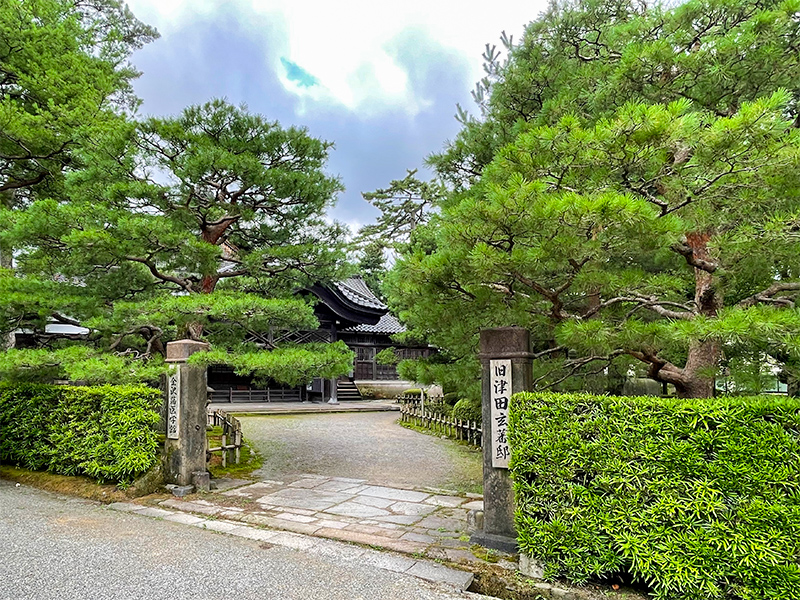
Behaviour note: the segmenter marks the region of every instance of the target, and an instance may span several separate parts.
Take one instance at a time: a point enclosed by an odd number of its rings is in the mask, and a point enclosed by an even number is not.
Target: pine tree
[[[487,52],[487,77],[478,88],[481,118],[462,117],[465,126],[451,146],[430,161],[450,190],[419,242],[401,257],[387,287],[391,301],[408,323],[463,361],[473,361],[477,332],[483,327],[517,324],[532,329],[536,343],[537,387],[585,386],[574,377],[599,375],[612,365],[618,372],[639,371],[658,381],[673,384],[681,397],[712,396],[715,377],[727,367],[735,376],[776,363],[790,370],[800,356],[800,314],[795,303],[800,291],[800,198],[798,194],[800,35],[797,3],[716,0],[691,1],[672,9],[624,1],[594,0],[554,5],[530,27],[504,63],[494,50]]]

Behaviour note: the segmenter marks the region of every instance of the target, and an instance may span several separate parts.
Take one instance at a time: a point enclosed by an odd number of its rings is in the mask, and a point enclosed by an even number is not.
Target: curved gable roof
[[[378,323],[382,316],[388,312],[388,307],[377,298],[360,276],[355,276],[328,286],[314,285],[310,289],[331,311],[342,319],[357,324],[365,324],[374,325]]]

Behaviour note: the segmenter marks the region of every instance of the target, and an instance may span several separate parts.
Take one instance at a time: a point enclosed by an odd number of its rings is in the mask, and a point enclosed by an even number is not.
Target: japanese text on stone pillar
[[[180,369],[168,378],[168,397],[166,421],[167,439],[179,439],[180,411]]]
[[[511,361],[507,359],[503,360],[490,360],[490,374],[491,424],[492,464],[493,468],[508,468],[510,450],[507,438],[509,400],[512,394]]]

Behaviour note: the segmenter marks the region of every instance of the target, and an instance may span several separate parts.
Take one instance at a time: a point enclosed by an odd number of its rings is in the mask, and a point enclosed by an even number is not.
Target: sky
[[[390,180],[404,178],[407,169],[419,168],[425,177],[424,157],[443,148],[461,127],[454,117],[457,103],[474,113],[470,92],[482,75],[482,54],[487,43],[498,45],[502,30],[518,39],[527,24],[545,8],[545,0],[478,3],[473,0],[406,0],[402,2],[314,0],[128,0],[129,7],[140,20],[157,28],[162,37],[134,54],[132,61],[143,74],[134,86],[143,103],[140,116],[173,116],[187,106],[220,97],[287,126],[305,126],[311,135],[333,142],[327,170],[340,177],[346,189],[328,215],[354,229],[375,219],[377,212],[360,195],[389,185]]]

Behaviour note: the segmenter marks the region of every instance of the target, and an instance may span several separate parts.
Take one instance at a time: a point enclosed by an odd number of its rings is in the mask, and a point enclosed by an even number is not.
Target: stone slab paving
[[[373,484],[362,479],[303,474],[285,477],[283,481],[263,480],[183,499],[173,498],[161,502],[160,507],[229,521],[359,544],[464,564],[482,562],[471,553],[467,520],[468,511],[482,509],[482,499],[474,494],[464,495],[436,488],[404,489]],[[118,510],[141,510],[130,508],[136,505],[118,504]]]
[[[236,520],[219,520],[201,511],[205,517],[188,514],[182,511],[193,511],[198,507],[205,509],[209,508],[207,501],[166,500],[161,505],[174,507],[178,512],[130,503],[119,502],[108,505],[109,509],[130,513],[152,518],[160,518],[221,533],[294,549],[298,551],[332,557],[344,562],[357,562],[392,572],[408,574],[432,582],[446,584],[464,592],[472,582],[474,576],[471,572],[450,568],[427,560],[388,553],[287,531],[259,529]],[[346,536],[346,540],[369,545],[374,537],[351,529]],[[318,531],[338,531],[323,525],[325,520],[320,520]],[[290,520],[286,523],[295,523]]]

